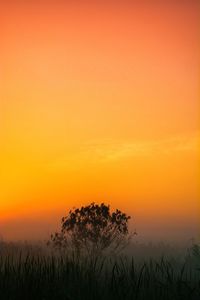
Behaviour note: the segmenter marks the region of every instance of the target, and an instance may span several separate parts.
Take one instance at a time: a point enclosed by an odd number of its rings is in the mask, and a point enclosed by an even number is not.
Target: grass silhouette
[[[1,247],[0,256],[0,299],[4,300],[11,299],[45,300],[50,299],[67,300],[80,300],[121,299],[135,299],[140,300],[144,299],[181,300],[195,300],[200,299],[200,272],[196,263],[192,265],[193,259],[192,254],[185,257],[184,261],[180,261],[163,257],[159,259],[149,259],[145,262],[138,262],[129,256],[117,257],[100,257],[93,259],[86,256],[82,258],[66,254],[60,255],[53,253],[44,253],[40,248],[27,246],[25,250],[12,245],[5,248]]]

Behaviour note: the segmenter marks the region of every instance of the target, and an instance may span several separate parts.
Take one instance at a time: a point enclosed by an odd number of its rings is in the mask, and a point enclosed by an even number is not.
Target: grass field
[[[195,250],[191,253],[181,259],[171,257],[149,258],[145,261],[135,261],[134,257],[128,256],[99,258],[93,259],[87,257],[79,259],[65,255],[58,255],[50,253],[46,253],[42,249],[35,247],[23,249],[14,246],[6,247],[1,246],[0,253],[0,299],[5,300],[9,299],[44,300],[50,299],[61,300],[69,300],[92,299],[96,300],[117,299],[136,299],[140,300],[145,299],[174,300],[178,299],[183,300],[196,300],[200,299],[200,277],[198,248],[195,255]]]

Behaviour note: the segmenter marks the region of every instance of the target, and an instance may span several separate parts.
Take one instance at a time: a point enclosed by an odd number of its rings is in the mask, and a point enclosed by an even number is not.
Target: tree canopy
[[[83,252],[92,255],[98,255],[105,251],[114,252],[120,251],[122,249],[126,246],[131,237],[129,233],[128,226],[129,216],[117,209],[113,212],[110,211],[110,206],[103,203],[99,204],[91,203],[92,204],[71,210],[70,210],[68,215],[62,218],[61,223],[61,231],[51,235],[50,243],[57,249],[70,249],[79,254]]]

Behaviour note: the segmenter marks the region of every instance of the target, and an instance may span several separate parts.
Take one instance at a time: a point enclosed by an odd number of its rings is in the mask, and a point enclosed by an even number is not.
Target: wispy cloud
[[[178,135],[180,136],[173,136],[165,139],[138,141],[131,140],[125,141],[119,141],[110,139],[104,140],[97,140],[91,141],[85,144],[81,147],[81,151],[83,155],[92,158],[100,159],[106,161],[123,159],[128,157],[149,156],[159,154],[163,155],[167,155],[176,152],[196,151],[198,148],[199,137],[199,133],[195,133],[190,136]]]
[[[80,145],[72,152],[68,153],[64,156],[60,157],[50,163],[50,168],[56,168],[61,169],[75,166],[79,167],[83,163],[103,163],[116,162],[124,159],[139,158],[147,158],[159,156],[168,156],[179,153],[181,155],[188,152],[197,153],[198,149],[199,141],[199,132],[189,135],[182,135],[172,136],[164,139],[148,140],[127,140],[101,139],[91,140]]]

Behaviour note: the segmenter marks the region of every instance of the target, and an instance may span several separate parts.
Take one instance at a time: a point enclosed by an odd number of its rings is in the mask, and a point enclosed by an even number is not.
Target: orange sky
[[[133,223],[142,237],[152,238],[156,236],[184,237],[188,239],[196,234],[198,210],[198,151],[199,117],[198,113],[199,29],[199,1],[134,1],[62,1],[41,2],[33,1],[8,1],[0,1],[0,215],[0,235],[6,238],[43,238],[55,228],[66,209],[93,201],[104,201],[127,212],[133,216]]]

